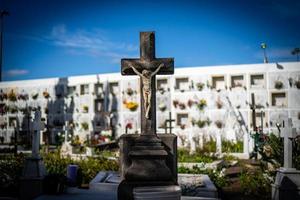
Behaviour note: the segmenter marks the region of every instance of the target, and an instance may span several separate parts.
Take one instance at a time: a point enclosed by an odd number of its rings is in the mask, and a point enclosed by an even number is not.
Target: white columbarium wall
[[[169,111],[175,120],[173,132],[179,136],[179,144],[192,147],[202,145],[203,140],[214,139],[221,133],[222,139],[239,140],[245,138],[250,141],[249,132],[252,128],[252,113],[249,107],[251,100],[251,93],[255,94],[256,104],[263,107],[257,109],[258,116],[261,110],[265,111],[264,124],[264,131],[277,132],[275,124],[291,116],[299,132],[300,110],[300,90],[295,86],[295,82],[300,80],[300,63],[283,63],[277,64],[271,63],[267,64],[235,65],[185,68],[175,68],[175,75],[157,76],[159,87],[157,94],[157,127],[159,134],[164,132],[164,121],[169,118]],[[34,107],[41,106],[43,111],[42,116],[46,117],[44,109],[50,101],[51,108],[50,121],[60,118],[62,120],[72,120],[77,123],[74,132],[84,139],[88,135],[108,129],[109,125],[108,113],[113,110],[117,116],[116,126],[118,137],[125,132],[125,127],[129,122],[133,128],[128,130],[128,133],[140,132],[140,96],[139,80],[137,76],[122,76],[118,73],[114,74],[105,74],[70,77],[63,79],[55,78],[23,81],[1,82],[0,87],[4,92],[13,89],[18,93],[23,92],[28,93],[30,97],[28,101],[20,101],[14,102],[5,101],[1,104],[15,104],[20,107],[30,106]],[[7,114],[0,116],[0,123],[8,122],[10,118],[17,117],[21,120],[23,116],[19,111],[17,114]],[[199,111],[196,105],[189,106],[188,101],[197,102],[202,99],[206,99],[207,105],[203,111]],[[64,85],[64,98],[55,98],[55,86],[59,83]],[[131,111],[124,106],[125,101],[130,101],[138,103],[137,111]],[[200,128],[193,124],[192,120],[205,120],[210,119],[210,124]],[[0,129],[0,135],[11,135],[14,129],[7,125],[5,129]],[[45,99],[41,94],[46,90],[50,93],[51,99]],[[275,81],[282,81],[283,88],[275,89]],[[81,125],[84,121],[89,124],[89,130],[83,130]],[[186,107],[174,107],[174,99]],[[216,127],[216,121],[221,121],[224,126],[220,129]],[[197,83],[204,83],[203,88],[200,92],[197,88]],[[36,101],[31,98],[33,93],[40,93]],[[131,95],[127,94],[127,88],[132,88],[135,92]],[[61,127],[57,127],[52,130],[54,134],[61,131]],[[71,87],[75,88],[74,94],[67,94]],[[88,88],[87,94],[82,94],[82,88]],[[95,107],[102,108],[101,112],[95,112]],[[84,106],[88,106],[88,112],[84,112]],[[256,125],[260,125],[260,118],[258,117]],[[178,119],[186,125],[182,127]],[[218,109],[217,102],[223,105]],[[64,108],[57,109],[63,104],[65,104]],[[235,88],[233,84],[240,86]],[[100,90],[101,94],[97,94]]]

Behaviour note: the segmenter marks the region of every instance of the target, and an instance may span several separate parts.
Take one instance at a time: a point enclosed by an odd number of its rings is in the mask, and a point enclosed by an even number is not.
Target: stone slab
[[[181,187],[185,186],[190,186],[198,184],[200,186],[193,189],[195,189],[194,194],[195,192],[195,196],[201,197],[216,198],[218,197],[218,190],[208,176],[209,175],[197,174],[178,174],[178,182]]]

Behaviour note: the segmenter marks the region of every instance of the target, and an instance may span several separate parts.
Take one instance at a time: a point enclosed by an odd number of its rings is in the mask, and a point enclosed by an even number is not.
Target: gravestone
[[[46,172],[44,164],[42,159],[39,153],[40,142],[40,138],[41,130],[42,130],[44,126],[41,121],[41,113],[38,109],[35,113],[34,121],[30,123],[32,123],[33,130],[32,147],[32,153],[31,157],[27,158],[25,162],[25,164],[20,181],[20,193],[21,199],[31,199],[42,194],[43,190],[43,181],[46,174]]]
[[[61,148],[61,154],[64,155],[71,155],[72,153],[72,148],[71,141],[68,141],[68,137],[72,129],[70,126],[69,122],[67,121],[66,121],[64,126],[63,129],[65,136],[64,141]]]
[[[288,123],[280,132],[280,136],[284,138],[284,166],[277,171],[275,182],[272,186],[272,200],[294,199],[300,199],[300,171],[293,168],[292,157],[293,148],[292,144],[292,140],[297,136],[296,132],[296,128],[292,128],[292,121],[289,117],[288,122]],[[284,127],[284,122],[283,125]]]
[[[141,111],[141,134],[122,135],[120,139],[120,153],[121,175],[122,180],[118,188],[118,199],[126,200],[129,199],[133,199],[133,189],[142,186],[148,186],[177,185],[177,137],[172,134],[160,134],[158,138],[156,131],[156,81],[155,76],[158,74],[174,74],[174,62],[173,58],[155,58],[155,36],[154,32],[140,32],[140,59],[121,59],[122,70],[121,68],[122,75],[138,75],[140,78],[140,83],[141,99],[140,103]]]

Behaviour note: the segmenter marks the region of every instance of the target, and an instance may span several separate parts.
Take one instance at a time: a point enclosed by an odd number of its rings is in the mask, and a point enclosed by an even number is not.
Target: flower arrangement
[[[200,91],[202,91],[204,88],[205,84],[200,82],[196,84],[197,89]]]
[[[183,131],[184,130],[186,126],[185,124],[181,124],[180,127]]]
[[[173,105],[176,109],[179,103],[179,101],[177,100],[173,100]]]
[[[205,99],[201,99],[198,104],[197,106],[199,110],[202,110],[200,111],[204,110],[204,109],[207,105],[207,101]]]
[[[88,113],[89,109],[90,108],[86,105],[83,106],[83,111],[84,113]]]
[[[131,96],[136,92],[131,88],[127,88],[126,93],[127,95]]]
[[[125,101],[124,103],[125,107],[131,111],[136,111],[138,107],[138,103],[130,101],[131,102],[127,102]]]
[[[14,113],[18,112],[18,107],[15,105],[11,105],[11,107],[10,105],[8,109],[10,113]]]
[[[8,94],[7,96],[9,100],[14,102],[17,101],[17,95],[16,94],[12,89]]]
[[[86,131],[89,129],[89,126],[87,122],[82,122],[81,125],[82,129]]]
[[[165,103],[160,103],[158,106],[159,110],[163,112],[165,111],[167,107]]]
[[[189,99],[187,103],[188,107],[191,108],[196,102],[190,99]]]
[[[210,119],[208,118],[205,120],[200,120],[202,119],[197,120],[193,119],[192,122],[193,126],[194,125],[196,124],[199,128],[202,128],[206,126],[207,125],[208,127],[211,123]]]
[[[133,126],[131,122],[130,122],[126,124],[125,128],[128,129],[132,129],[133,127]]]
[[[19,94],[18,96],[18,100],[24,100],[24,101],[28,99],[28,95],[26,94]]]
[[[159,94],[164,94],[165,93],[165,89],[163,87],[159,87],[157,90],[161,93]]]
[[[274,83],[274,87],[277,89],[282,89],[283,87],[283,82],[278,80],[277,79]]]
[[[7,125],[7,122],[2,122],[0,125],[0,127],[1,129],[5,129]]]
[[[221,120],[217,120],[216,122],[215,120],[215,124],[217,128],[221,129],[224,125],[222,121]]]
[[[34,93],[31,95],[32,99],[36,100],[37,99],[39,94],[38,93]]]
[[[184,110],[186,107],[187,106],[183,103],[181,102],[178,104],[179,108],[179,109]]]
[[[71,139],[71,145],[74,146],[80,146],[82,144],[78,135],[77,135]]]
[[[2,101],[7,99],[7,94],[5,93],[3,93],[2,89],[0,95],[0,100]]]
[[[221,109],[223,107],[223,103],[219,98],[216,102],[216,105],[218,109]]]
[[[45,91],[43,93],[44,98],[48,99],[50,96],[49,92]]]

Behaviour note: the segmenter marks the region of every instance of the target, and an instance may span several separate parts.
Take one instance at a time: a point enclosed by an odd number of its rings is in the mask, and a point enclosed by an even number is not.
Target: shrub
[[[222,151],[225,152],[235,152],[242,153],[243,151],[243,141],[238,141],[235,143],[231,141],[229,141],[223,140],[222,143]]]
[[[196,162],[211,163],[214,159],[214,158],[204,154],[198,150],[195,153],[191,154],[190,154],[188,149],[183,148],[179,148],[177,152],[178,158],[178,162]]]
[[[264,196],[267,200],[268,199],[270,198],[271,190],[271,185],[272,181],[271,180],[268,176],[267,174],[261,173],[263,172],[259,170],[252,173],[246,172],[248,173],[243,172],[240,176],[239,178],[242,190],[245,195],[249,195],[255,197],[259,197],[260,199]]]

